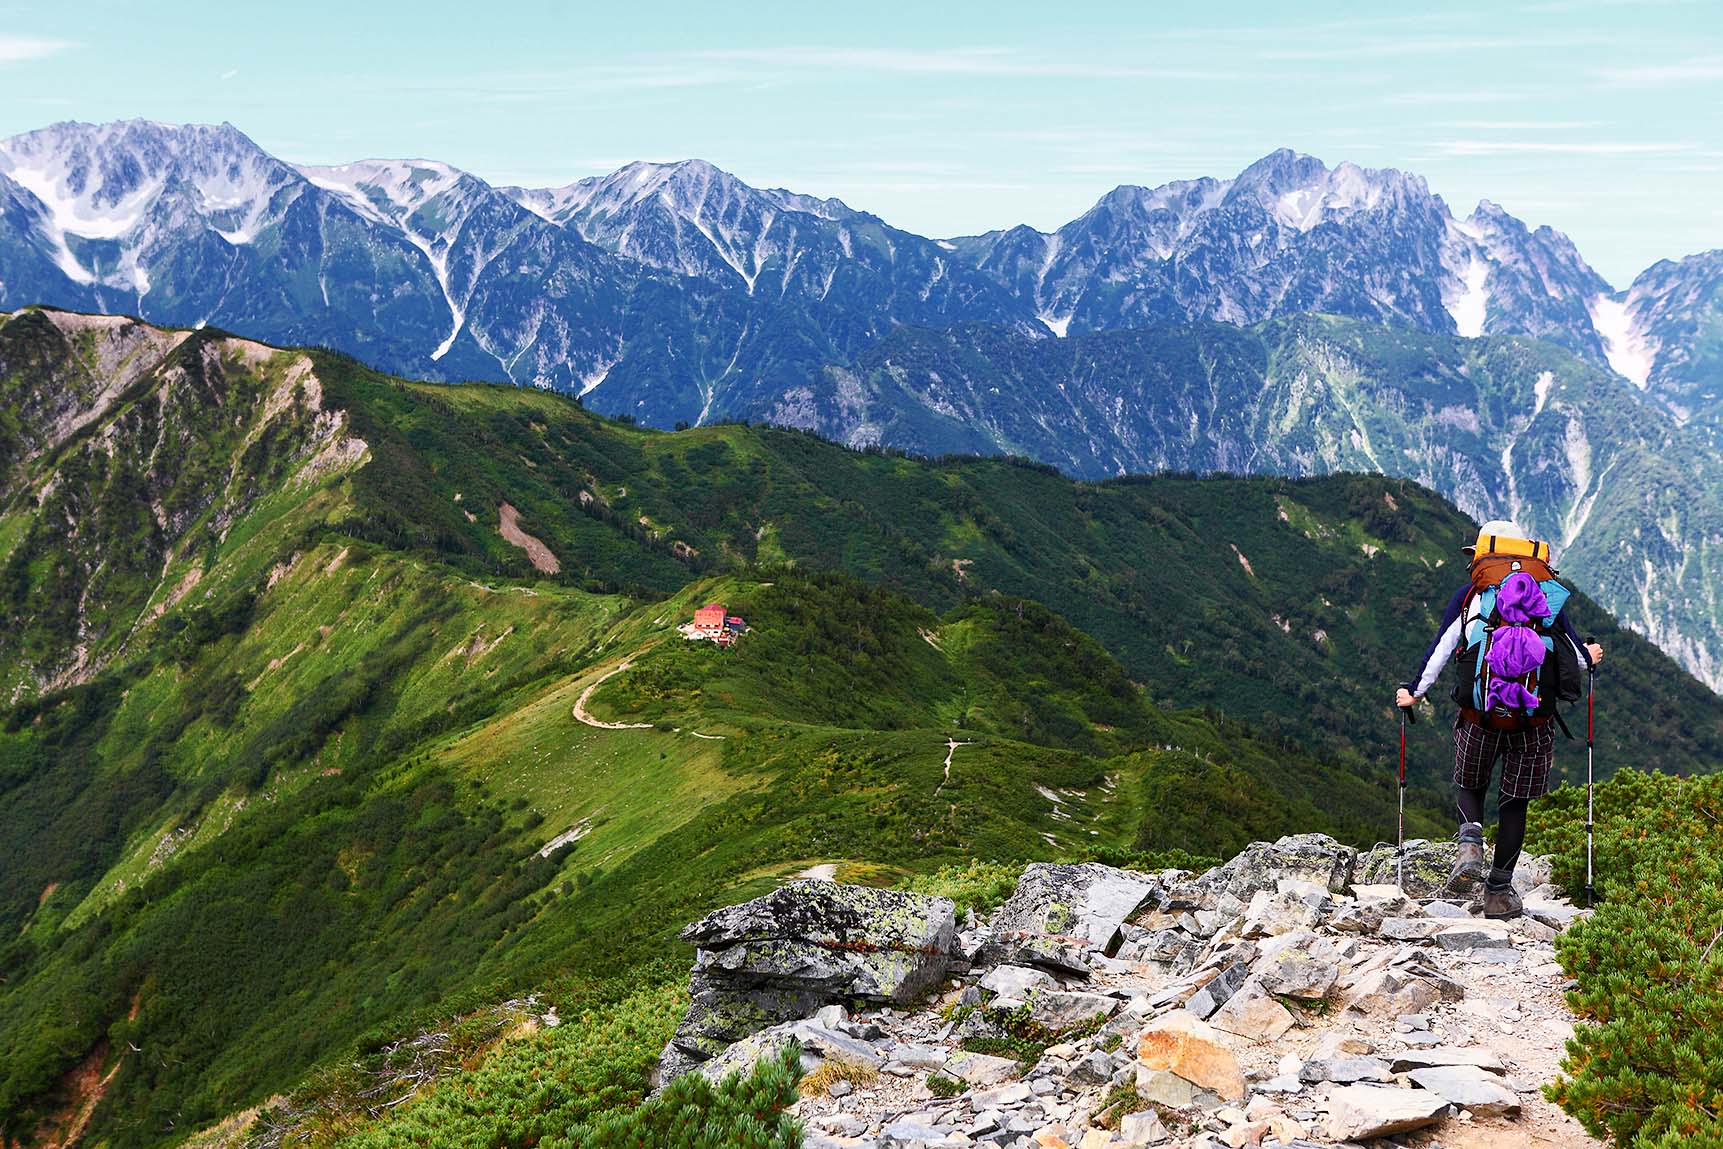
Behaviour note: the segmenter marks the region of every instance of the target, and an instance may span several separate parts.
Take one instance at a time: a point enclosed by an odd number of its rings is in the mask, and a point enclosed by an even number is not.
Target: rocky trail
[[[717,911],[683,932],[698,947],[689,1011],[661,1062],[664,1080],[692,1070],[718,1078],[796,1040],[806,1075],[796,1110],[811,1149],[1134,1149],[1140,1147],[1395,1145],[1418,1149],[1597,1145],[1543,1096],[1574,1028],[1552,939],[1581,914],[1548,881],[1547,862],[1526,859],[1516,875],[1528,912],[1515,922],[1489,922],[1440,892],[1453,844],[1410,843],[1404,893],[1396,886],[1393,848],[1361,854],[1317,834],[1255,845],[1208,874],[1140,873],[1096,865],[1029,865],[1011,898],[987,920],[958,921],[950,900],[825,882],[794,882],[755,901]]]

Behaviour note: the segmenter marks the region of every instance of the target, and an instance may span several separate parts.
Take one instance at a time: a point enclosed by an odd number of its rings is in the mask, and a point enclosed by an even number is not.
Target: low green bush
[[[759,1060],[750,1075],[735,1074],[716,1086],[700,1073],[685,1074],[653,1099],[631,1110],[609,1114],[590,1125],[571,1128],[566,1138],[552,1137],[542,1143],[545,1149],[802,1149],[802,1130],[786,1111],[797,1099],[800,1051],[791,1044],[777,1058]]]
[[[1558,960],[1578,984],[1568,1002],[1584,1022],[1568,1044],[1561,1075],[1545,1092],[1595,1135],[1628,1149],[1705,1149],[1723,1142],[1723,959],[1723,777],[1689,779],[1625,771],[1597,789],[1596,845],[1598,908],[1593,916],[1572,926],[1557,941]],[[1541,808],[1533,848],[1556,852],[1556,881],[1577,894],[1585,884],[1584,792],[1564,789]]]

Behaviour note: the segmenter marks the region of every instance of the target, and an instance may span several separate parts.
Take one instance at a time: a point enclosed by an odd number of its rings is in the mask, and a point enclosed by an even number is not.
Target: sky
[[[319,164],[374,157],[440,158],[495,184],[558,185],[639,159],[706,158],[753,184],[836,197],[922,235],[962,235],[1024,222],[1048,230],[1080,214],[1114,185],[1233,174],[1275,148],[1420,173],[1460,216],[1487,197],[1526,221],[1562,229],[1618,289],[1653,262],[1723,246],[1723,5],[1713,0],[1504,0],[1400,6],[1377,3],[880,3],[598,3],[303,0],[297,4],[0,0],[0,136],[67,119],[231,122],[280,158]]]

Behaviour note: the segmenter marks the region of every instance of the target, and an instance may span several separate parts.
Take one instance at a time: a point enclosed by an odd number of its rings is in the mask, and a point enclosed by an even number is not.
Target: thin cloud
[[[1606,121],[1547,121],[1525,120],[1486,120],[1462,120],[1440,121],[1435,125],[1441,128],[1465,131],[1557,131],[1586,130],[1609,126]]]
[[[1462,139],[1441,141],[1434,145],[1439,153],[1450,156],[1477,156],[1511,154],[1589,155],[1597,156],[1618,155],[1672,155],[1695,151],[1695,144],[1679,142],[1656,143],[1599,141],[1589,142],[1515,141]]]
[[[230,69],[220,74],[220,80],[227,81],[234,79],[240,74],[239,69]]]
[[[987,47],[962,47],[915,50],[842,48],[815,46],[788,46],[780,48],[695,51],[679,54],[680,59],[802,71],[837,71],[940,76],[974,76],[1123,79],[1236,79],[1236,72],[1197,69],[1107,65],[1090,60],[1054,60],[1026,56],[1006,49]]]
[[[63,40],[30,37],[0,36],[0,63],[13,63],[39,60],[53,57],[72,47],[72,42]]]
[[[1643,88],[1707,82],[1723,79],[1723,53],[1689,58],[1664,64],[1602,69],[1595,74],[1606,85],[1617,87]]]

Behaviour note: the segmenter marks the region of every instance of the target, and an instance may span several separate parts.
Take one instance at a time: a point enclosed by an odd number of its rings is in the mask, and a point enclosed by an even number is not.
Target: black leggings
[[[1498,830],[1493,863],[1495,870],[1511,874],[1520,856],[1526,835],[1529,798],[1502,798],[1499,803]],[[1457,788],[1457,800],[1460,811],[1467,822],[1482,824],[1487,793],[1484,789]]]

